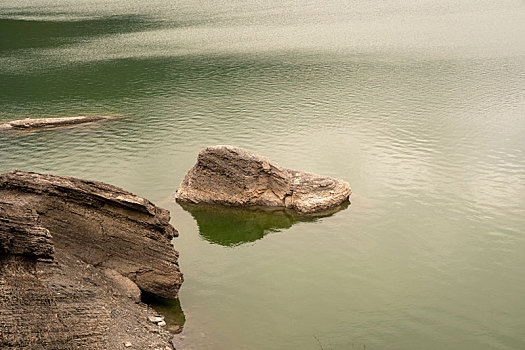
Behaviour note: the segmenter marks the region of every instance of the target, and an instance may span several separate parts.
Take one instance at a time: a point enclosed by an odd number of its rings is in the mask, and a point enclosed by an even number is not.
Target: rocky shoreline
[[[179,255],[170,242],[179,234],[170,223],[170,213],[147,200],[117,187],[96,181],[20,171],[11,171],[0,176],[0,349],[123,349],[128,348],[160,350],[173,349],[172,333],[182,332],[182,325],[167,325],[164,318],[143,303],[141,296],[177,299],[183,279],[178,262]],[[288,227],[299,221],[312,221],[345,208],[349,205],[350,186],[345,181],[315,174],[281,167],[266,158],[233,146],[211,146],[200,152],[196,165],[189,171],[176,193],[176,198],[195,218],[202,234],[210,242],[231,246],[258,239],[275,228]],[[239,231],[227,237],[217,236],[212,229],[221,220],[235,222]],[[221,209],[215,208],[211,217],[202,205],[222,205]],[[268,211],[256,210],[264,206]]]
[[[144,291],[161,297],[176,298],[183,279],[178,266],[178,254],[170,242],[178,233],[169,223],[169,211],[154,206],[151,202],[116,187],[99,182],[19,171],[0,174],[0,330],[0,349],[113,349],[126,348],[149,349],[172,349],[171,336],[162,323],[152,323],[147,316],[156,316],[154,311],[140,301],[140,293]]]

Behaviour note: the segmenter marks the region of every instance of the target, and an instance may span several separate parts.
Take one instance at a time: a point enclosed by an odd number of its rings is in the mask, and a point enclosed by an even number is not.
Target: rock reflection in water
[[[180,303],[180,299],[170,299],[159,297],[147,292],[142,292],[141,298],[143,302],[149,305],[157,312],[164,317],[164,321],[166,322],[166,329],[171,332],[175,334],[181,333],[183,329],[185,322],[185,316]]]
[[[197,222],[200,234],[203,238],[212,243],[227,246],[235,246],[250,242],[253,242],[264,237],[267,233],[276,232],[289,228],[296,223],[301,222],[314,222],[321,218],[331,216],[336,212],[347,208],[351,203],[347,202],[328,211],[317,213],[314,215],[300,215],[292,210],[274,209],[259,207],[233,207],[205,204],[179,203],[183,209],[189,212]]]

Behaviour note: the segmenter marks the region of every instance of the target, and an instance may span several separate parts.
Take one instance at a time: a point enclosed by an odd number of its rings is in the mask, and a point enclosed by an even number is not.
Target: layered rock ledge
[[[78,116],[76,117],[46,118],[42,118],[36,119],[28,118],[2,123],[0,123],[0,131],[7,130],[21,130],[38,129],[53,128],[65,126],[69,126],[79,124],[88,123],[107,120],[118,118],[118,116]]]
[[[267,158],[237,147],[221,145],[208,147],[199,153],[197,162],[194,166],[186,175],[175,194],[176,200],[180,202],[219,204],[233,206],[260,206],[292,209],[302,214],[312,214],[326,211],[338,206],[348,200],[351,193],[350,185],[342,180],[298,170],[284,168],[272,162]]]
[[[178,266],[178,252],[174,250],[170,240],[179,234],[169,223],[170,216],[168,211],[157,207],[147,200],[116,187],[101,182],[19,171],[14,171],[0,175],[0,197],[3,201],[22,208],[27,208],[38,214],[41,225],[52,233],[54,247],[93,265],[115,270],[138,285],[141,290],[166,298],[176,298],[183,279]]]
[[[147,200],[113,186],[94,181],[17,171],[0,174],[0,349],[98,349],[121,348],[128,342],[136,348],[171,348],[169,333],[158,326],[154,326],[147,320],[152,311],[140,301],[140,292],[145,291],[163,297],[176,298],[183,278],[178,265],[178,255],[170,241],[178,233],[169,223],[169,212],[157,207]]]

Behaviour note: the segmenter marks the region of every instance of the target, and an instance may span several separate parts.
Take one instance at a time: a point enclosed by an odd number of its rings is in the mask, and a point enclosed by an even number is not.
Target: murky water
[[[93,114],[124,114],[126,118],[101,124],[42,132],[5,133],[0,135],[0,172],[20,169],[101,180],[129,190],[171,210],[173,224],[181,233],[175,243],[186,280],[180,294],[180,306],[173,303],[173,319],[186,320],[183,332],[177,335],[178,349],[436,349],[525,349],[525,3],[521,1],[400,1],[253,1],[49,1],[27,2],[5,0],[0,5],[0,119]],[[279,164],[346,179],[353,187],[352,205],[332,216],[305,222],[282,213],[183,209],[169,198],[195,160],[198,151],[212,144],[233,144],[267,156]]]

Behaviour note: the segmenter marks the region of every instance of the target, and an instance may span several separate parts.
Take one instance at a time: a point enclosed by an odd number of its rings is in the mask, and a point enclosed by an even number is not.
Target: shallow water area
[[[99,180],[125,188],[170,210],[180,237],[174,240],[185,280],[171,318],[185,324],[182,332],[176,336],[177,349],[400,349],[517,349],[525,347],[525,274],[525,67],[525,3],[521,1],[338,1],[226,1],[71,1],[49,0],[25,4],[9,0],[0,3],[0,122],[30,117],[122,114],[126,117],[111,122],[57,130],[0,133],[0,172],[19,169]],[[220,210],[187,211],[172,200],[172,195],[201,149],[213,144],[231,144],[249,149],[282,165],[344,179],[352,186],[351,206],[332,215],[312,220],[297,220],[282,213],[224,212]]]

